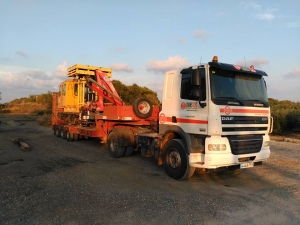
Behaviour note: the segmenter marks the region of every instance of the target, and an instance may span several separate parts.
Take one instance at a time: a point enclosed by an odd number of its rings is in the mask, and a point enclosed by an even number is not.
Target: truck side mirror
[[[196,70],[192,70],[191,83],[192,85],[196,86],[200,86],[201,84],[201,79],[200,70],[198,69],[194,69]]]
[[[201,76],[200,69],[194,69],[196,70],[192,70],[191,83],[193,87],[192,91],[191,89],[191,94],[193,98],[198,100],[201,107],[203,108],[207,105],[206,104],[205,102],[201,102],[201,100],[205,95],[203,97],[203,93],[201,89]]]

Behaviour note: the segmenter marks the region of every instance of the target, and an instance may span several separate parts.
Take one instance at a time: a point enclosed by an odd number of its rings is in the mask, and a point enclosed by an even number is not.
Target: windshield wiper
[[[216,99],[221,99],[219,98],[226,99],[231,99],[237,101],[240,105],[244,105],[240,100],[234,97],[216,97]]]

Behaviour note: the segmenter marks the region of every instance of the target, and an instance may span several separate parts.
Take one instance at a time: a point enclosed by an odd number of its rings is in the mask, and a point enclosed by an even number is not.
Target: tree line
[[[123,101],[126,105],[131,105],[134,101],[136,99],[139,97],[146,97],[151,101],[153,105],[159,106],[160,104],[160,102],[158,98],[157,93],[146,87],[142,87],[136,84],[128,85],[123,84],[121,81],[117,80],[112,80],[112,82],[115,88]]]

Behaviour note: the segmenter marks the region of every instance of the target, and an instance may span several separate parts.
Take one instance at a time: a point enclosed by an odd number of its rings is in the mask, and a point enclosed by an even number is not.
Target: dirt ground
[[[75,142],[68,142],[53,135],[51,128],[38,125],[34,116],[10,115],[0,114],[0,180],[0,224],[123,224],[264,224],[300,224],[300,145],[295,143],[271,141],[271,158],[261,166],[232,172],[228,171],[208,174],[198,170],[191,179],[184,181],[177,181],[168,177],[162,167],[156,165],[154,160],[141,157],[138,153],[130,157],[116,159],[110,157],[104,145],[100,145],[98,139],[82,140]],[[17,136],[29,145],[32,151],[26,152],[10,140]]]

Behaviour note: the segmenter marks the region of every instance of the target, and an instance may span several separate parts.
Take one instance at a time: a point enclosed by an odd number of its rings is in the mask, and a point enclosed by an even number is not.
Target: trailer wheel
[[[74,141],[78,141],[79,139],[79,134],[78,133],[74,133],[73,136]]]
[[[153,110],[153,106],[151,102],[148,98],[144,97],[139,97],[141,98],[137,98],[133,103],[132,108],[133,106],[133,111],[136,116],[142,119],[145,119],[151,116]]]
[[[55,136],[60,137],[61,137],[62,131],[63,130],[59,129],[57,131],[57,135]]]
[[[119,135],[116,131],[111,131],[108,137],[108,150],[111,157],[118,158],[123,157],[125,153],[125,147],[121,146],[121,139]]]
[[[66,130],[62,130],[62,136],[61,134],[62,139],[66,139],[67,137],[67,131]]]
[[[165,145],[163,149],[163,166],[167,174],[171,177],[178,180],[182,180],[190,178],[194,173],[195,169],[195,167],[193,167],[189,166],[189,159],[184,147],[182,140],[178,139],[170,139]]]
[[[125,150],[125,152],[124,157],[128,157],[132,155],[133,151],[133,146],[127,146]]]
[[[73,141],[74,136],[72,132],[67,131],[67,141]]]
[[[57,132],[58,132],[57,128],[55,128],[53,129],[53,133],[56,137],[57,136]]]

